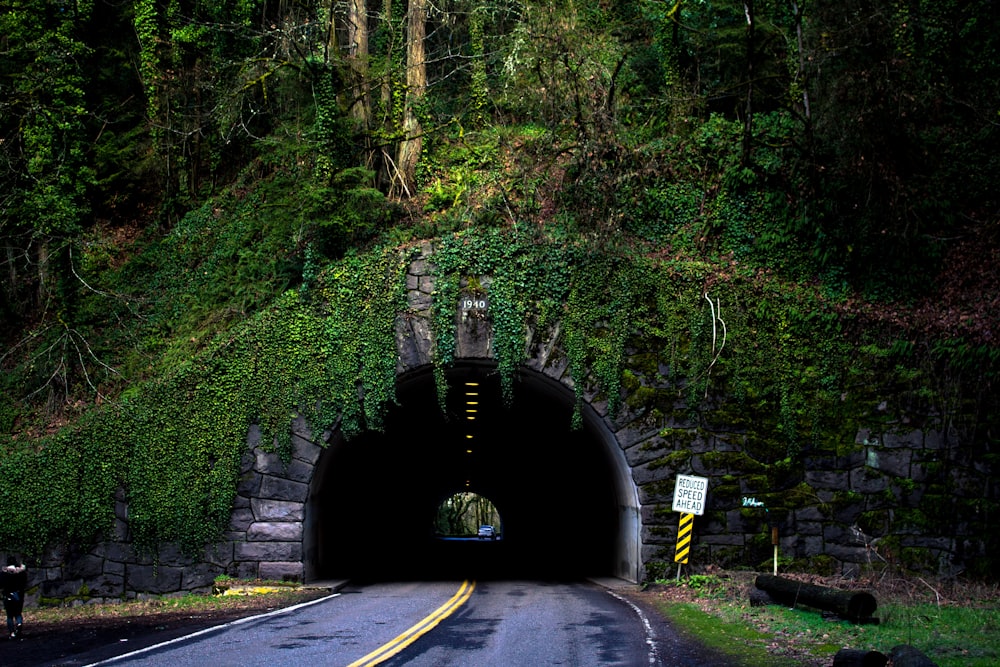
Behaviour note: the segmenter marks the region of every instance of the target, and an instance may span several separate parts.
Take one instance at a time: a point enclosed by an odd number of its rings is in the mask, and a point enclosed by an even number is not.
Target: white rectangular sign
[[[673,500],[673,511],[702,516],[704,512],[707,496],[708,479],[703,477],[677,475]]]

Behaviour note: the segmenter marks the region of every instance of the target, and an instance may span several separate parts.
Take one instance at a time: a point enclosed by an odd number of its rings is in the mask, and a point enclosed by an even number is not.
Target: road
[[[625,666],[712,666],[720,664],[675,636],[670,628],[613,591],[589,582],[490,581],[482,582],[441,581],[429,582],[381,583],[346,587],[337,595],[281,613],[247,620],[97,665],[239,667],[309,665],[351,666],[374,665],[510,667],[522,665]]]

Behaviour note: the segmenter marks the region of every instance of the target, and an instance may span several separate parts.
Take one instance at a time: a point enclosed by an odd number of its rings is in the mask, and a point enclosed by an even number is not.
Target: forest
[[[505,267],[525,281],[492,296],[498,307],[501,371],[516,364],[517,339],[527,314],[544,321],[564,307],[581,328],[611,321],[630,295],[627,316],[642,320],[641,295],[655,294],[652,319],[665,315],[660,269],[694,290],[684,305],[701,304],[719,285],[740,284],[742,303],[787,353],[780,362],[748,347],[719,362],[686,352],[693,397],[714,381],[777,416],[783,459],[817,441],[844,389],[900,396],[900,411],[944,403],[973,416],[977,458],[996,465],[1000,306],[1000,18],[991,0],[171,0],[3,0],[0,21],[0,471],[22,487],[0,505],[0,542],[36,553],[60,539],[88,539],[110,523],[115,497],[130,501],[136,541],[206,543],[226,522],[247,421],[261,421],[282,440],[282,421],[320,393],[328,399],[316,425],[342,424],[347,432],[378,427],[393,371],[380,361],[399,301],[394,254],[428,238],[442,241],[442,263],[467,278]],[[619,365],[624,338],[579,336],[579,360],[593,360],[609,394],[629,380]],[[690,322],[680,314],[648,329],[668,340]],[[267,351],[275,364],[300,380],[267,376],[260,367]],[[460,248],[481,242],[485,260],[471,264]],[[996,494],[983,493],[978,506],[993,517]],[[618,276],[620,293],[606,295],[606,272]],[[324,325],[303,314],[301,303],[324,312]],[[198,503],[173,502],[194,492]]]

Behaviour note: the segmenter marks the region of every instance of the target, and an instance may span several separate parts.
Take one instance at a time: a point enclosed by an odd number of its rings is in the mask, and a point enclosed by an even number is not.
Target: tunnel
[[[306,508],[304,541],[306,578],[400,579],[455,577],[494,578],[571,578],[612,576],[636,582],[639,576],[638,502],[627,464],[612,434],[591,407],[585,405],[582,428],[572,429],[573,391],[543,374],[523,368],[514,380],[511,400],[504,401],[499,373],[493,363],[465,363],[445,371],[448,389],[443,410],[439,402],[432,370],[428,367],[398,378],[396,404],[390,407],[381,432],[366,432],[347,440],[335,435],[317,463]],[[496,539],[456,538],[435,530],[435,518],[444,500],[465,491],[487,498],[499,514]]]

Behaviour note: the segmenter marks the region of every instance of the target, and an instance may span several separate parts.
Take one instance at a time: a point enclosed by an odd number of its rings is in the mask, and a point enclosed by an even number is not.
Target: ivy
[[[606,401],[610,419],[619,416],[626,393],[631,409],[647,409],[669,421],[680,400],[690,414],[744,432],[746,456],[765,464],[799,465],[806,450],[839,448],[877,388],[863,385],[866,370],[889,374],[918,387],[935,366],[902,372],[915,348],[892,339],[854,344],[845,333],[845,318],[814,289],[791,289],[761,275],[636,252],[493,229],[460,232],[434,240],[431,258],[435,281],[431,318],[436,382],[443,402],[447,369],[455,364],[456,306],[463,289],[488,297],[496,366],[508,401],[517,390],[515,379],[525,363],[529,335],[556,334],[578,402],[572,424],[580,426],[583,400]],[[283,292],[270,305],[220,330],[191,355],[175,358],[170,370],[134,388],[72,426],[31,444],[9,439],[0,462],[0,475],[25,481],[12,487],[0,506],[0,541],[34,554],[58,542],[97,539],[113,527],[116,496],[124,493],[132,538],[144,550],[172,541],[193,552],[220,536],[228,522],[249,427],[258,423],[265,444],[289,456],[292,421],[302,415],[317,433],[337,427],[346,438],[382,427],[386,409],[395,401],[397,317],[406,310],[406,270],[416,251],[386,246],[353,253],[323,266],[316,254],[309,282]],[[963,355],[995,367],[996,358],[958,347],[953,352],[939,346],[931,354]],[[942,385],[941,395],[958,389]]]

